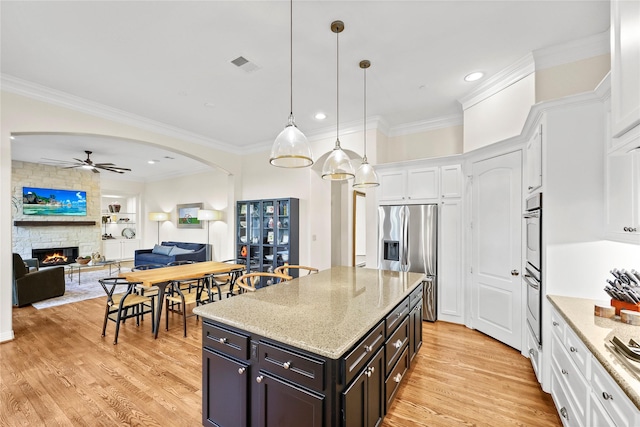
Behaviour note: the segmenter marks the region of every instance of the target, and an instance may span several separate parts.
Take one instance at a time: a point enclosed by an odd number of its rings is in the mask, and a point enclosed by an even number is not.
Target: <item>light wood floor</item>
[[[31,307],[13,308],[15,340],[0,345],[0,426],[197,426],[201,425],[201,349],[200,324],[193,318],[188,319],[188,337],[183,339],[180,317],[170,318],[170,331],[161,330],[158,340],[152,340],[150,317],[137,329],[134,322],[127,322],[121,329],[118,345],[112,345],[114,324],[109,322],[106,339],[100,336],[104,297],[41,310]],[[424,324],[424,344],[383,425],[387,427],[408,426],[561,426],[550,396],[540,390],[528,361],[516,351],[479,333],[458,325],[437,322]]]

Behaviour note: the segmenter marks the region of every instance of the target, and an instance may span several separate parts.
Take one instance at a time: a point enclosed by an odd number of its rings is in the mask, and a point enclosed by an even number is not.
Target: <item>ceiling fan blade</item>
[[[122,173],[124,173],[124,171],[130,171],[130,169],[115,167],[109,167],[95,166],[101,169],[113,172]]]
[[[63,169],[67,169],[74,168],[84,167],[84,165],[75,165],[71,166],[68,166],[63,168]]]
[[[83,164],[85,164],[87,163],[83,160],[76,158],[73,159]]]
[[[99,170],[94,167],[95,168],[90,169],[95,173],[100,173]]]
[[[115,164],[111,163],[94,163],[94,166],[98,167],[103,166],[115,166]]]

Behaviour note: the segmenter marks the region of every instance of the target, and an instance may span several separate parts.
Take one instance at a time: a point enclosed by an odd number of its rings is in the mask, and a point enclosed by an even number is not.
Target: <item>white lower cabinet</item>
[[[540,384],[542,377],[542,372],[541,370],[542,366],[541,361],[542,353],[541,348],[538,343],[531,329],[527,327],[527,346],[526,350],[531,363],[535,374],[538,381]]]
[[[135,250],[140,249],[140,239],[114,239],[112,240],[103,240],[102,251],[102,255],[108,260],[126,260],[134,258]]]
[[[593,357],[591,373],[592,374],[591,381],[592,393],[612,420],[612,425],[621,426],[636,426],[640,425],[640,412],[595,358]]]
[[[551,349],[551,394],[564,426],[578,426],[601,427],[615,426],[623,427],[640,425],[640,412],[615,382],[610,375],[595,358],[573,330],[552,306],[551,313],[552,326]]]

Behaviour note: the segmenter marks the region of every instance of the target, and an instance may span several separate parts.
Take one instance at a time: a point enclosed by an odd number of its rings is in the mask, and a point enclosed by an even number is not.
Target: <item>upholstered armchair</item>
[[[63,295],[65,291],[64,267],[55,267],[42,269],[28,273],[25,263],[19,254],[13,253],[13,305],[20,307],[36,302]]]

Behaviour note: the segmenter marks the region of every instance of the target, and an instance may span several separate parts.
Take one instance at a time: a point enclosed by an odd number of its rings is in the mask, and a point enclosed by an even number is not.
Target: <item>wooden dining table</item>
[[[213,261],[200,262],[138,271],[121,272],[119,276],[124,278],[129,282],[136,282],[146,287],[158,286],[158,297],[154,322],[153,327],[154,338],[157,338],[166,287],[174,280],[197,279],[212,274],[223,274],[238,273],[247,267],[240,264],[235,264]]]

